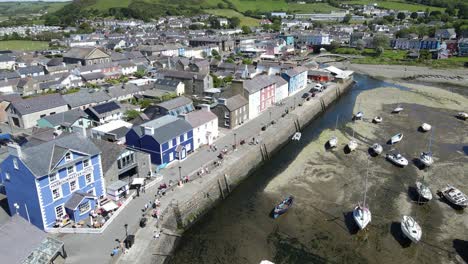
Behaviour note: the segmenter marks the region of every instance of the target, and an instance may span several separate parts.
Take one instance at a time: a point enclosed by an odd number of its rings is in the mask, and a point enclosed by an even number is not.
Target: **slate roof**
[[[106,173],[117,160],[119,156],[125,148],[125,146],[120,145],[103,140],[99,139],[91,139],[91,140],[95,145],[98,149],[99,148],[102,154],[101,157],[102,169],[104,174],[107,174]]]
[[[157,79],[154,83],[154,85],[163,86],[161,87],[157,87],[160,89],[164,89],[166,87],[172,87],[174,90],[180,83],[181,82],[177,80],[161,79]]]
[[[175,109],[186,105],[193,104],[193,101],[190,99],[184,96],[182,96],[175,98],[158,104],[155,106],[169,110]]]
[[[63,98],[69,106],[73,108],[78,107],[84,105],[95,103],[99,103],[107,101],[111,99],[111,98],[108,94],[103,91],[96,91],[84,89],[81,89],[79,92],[70,94],[63,95]]]
[[[22,148],[22,155],[21,159],[36,177],[41,177],[49,174],[52,169],[60,160],[69,149],[92,156],[100,153],[100,150],[88,139],[76,133],[63,136],[47,142],[29,147]],[[39,160],[38,157],[42,157]]]
[[[0,56],[0,62],[6,62],[13,61],[14,63],[15,59],[14,57],[7,54],[2,55],[1,53]]]
[[[63,57],[72,58],[82,59],[86,59],[90,54],[93,51],[98,48],[92,47],[73,47],[75,48],[71,48],[70,50],[63,54]],[[103,53],[105,53],[104,51],[100,49]]]
[[[244,97],[239,94],[236,95],[229,98],[225,99],[225,105],[228,109],[231,112],[239,108],[248,104],[248,102]]]
[[[160,70],[162,71],[158,72],[166,78],[168,77],[173,78],[189,80],[193,79],[198,80],[203,80],[206,76],[208,74],[189,72],[185,71],[167,70]]]
[[[115,101],[111,101],[109,102],[108,102],[90,107],[87,110],[86,108],[86,112],[90,114],[90,115],[99,119],[109,113],[120,111],[121,107]]]
[[[112,130],[106,133],[111,134],[112,134],[116,136],[116,138],[121,138],[125,137],[125,136],[130,129],[124,126],[120,127],[116,129]]]
[[[13,102],[11,103],[10,107],[14,107],[14,108],[19,114],[24,115],[33,113],[53,108],[62,106],[66,106],[67,104],[60,94],[52,94],[50,95],[40,96]]]
[[[18,72],[14,71],[0,70],[0,79],[4,80],[7,79],[11,79],[20,78],[20,74]]]
[[[64,112],[55,114],[44,117],[41,119],[47,120],[51,125],[56,126],[62,125],[65,126],[69,126],[73,124],[74,122],[80,118],[84,117],[88,117],[89,116],[80,109],[73,109],[75,110],[71,110]]]
[[[71,210],[76,210],[81,203],[85,198],[95,198],[95,196],[91,194],[86,193],[79,191],[75,192],[74,192],[64,205],[65,207]]]
[[[101,72],[91,72],[93,73],[83,74],[81,76],[84,81],[100,80],[105,78],[106,76]]]
[[[134,129],[140,136],[143,135],[144,127],[150,127],[154,129],[154,135],[151,136],[158,142],[162,144],[175,137],[183,134],[188,132],[188,131],[192,130],[192,126],[185,120],[169,115],[164,116],[142,124]]]
[[[284,72],[285,74],[292,77],[293,76],[295,76],[305,71],[307,71],[307,68],[306,68],[302,66],[298,66],[300,67],[296,67],[292,69],[288,70]]]
[[[267,75],[261,75],[249,80],[244,81],[243,85],[244,89],[248,91],[250,94],[255,93],[259,91],[265,87],[278,83],[278,85],[281,85],[283,79],[277,76],[271,75],[273,76]]]
[[[204,110],[197,110],[199,111],[195,111],[185,114],[185,120],[194,128],[196,128],[213,120],[217,119],[216,115],[210,111]]]
[[[140,88],[134,84],[130,83],[125,83],[127,84],[123,84],[110,87],[106,89],[106,91],[110,97],[115,98],[122,96],[132,95],[137,93],[140,92]]]

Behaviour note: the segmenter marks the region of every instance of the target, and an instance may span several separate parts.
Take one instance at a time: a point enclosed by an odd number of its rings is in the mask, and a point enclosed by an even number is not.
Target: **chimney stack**
[[[7,145],[9,154],[10,154],[19,158],[21,158],[22,154],[22,151],[20,146],[16,143],[10,143]]]

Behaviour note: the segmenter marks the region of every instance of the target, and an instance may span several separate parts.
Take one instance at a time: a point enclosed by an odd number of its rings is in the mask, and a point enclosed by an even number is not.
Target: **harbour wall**
[[[183,186],[183,192],[187,194],[186,199],[171,202],[164,212],[163,228],[174,232],[181,233],[186,230],[219,202],[228,196],[231,191],[274,154],[290,141],[293,134],[306,126],[325,110],[331,104],[352,87],[354,82],[350,79],[341,83],[337,83],[329,87],[317,98],[312,98],[308,101],[303,102],[288,114],[276,121],[276,123],[267,127],[264,131],[260,131],[261,142],[257,145],[245,145],[230,153],[223,161],[222,165],[201,178],[198,178]],[[181,238],[177,237],[168,241],[163,241],[164,245],[160,245],[159,250],[167,253],[163,254],[154,254],[150,263],[163,263],[170,256],[167,252],[172,251]]]

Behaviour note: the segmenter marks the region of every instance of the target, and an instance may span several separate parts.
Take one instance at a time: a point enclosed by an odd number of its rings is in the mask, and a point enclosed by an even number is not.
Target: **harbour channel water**
[[[318,117],[302,131],[301,142],[290,142],[236,188],[228,197],[209,212],[184,234],[169,263],[230,263],[257,263],[265,259],[278,263],[378,263],[380,255],[386,259],[385,263],[395,263],[387,259],[392,259],[401,263],[417,263],[410,259],[402,260],[398,252],[407,245],[396,246],[388,242],[374,243],[383,234],[393,232],[395,223],[385,223],[388,227],[375,228],[368,234],[364,232],[357,233],[347,229],[345,208],[339,204],[318,203],[304,191],[297,190],[294,194],[298,201],[288,213],[274,221],[269,215],[273,206],[291,191],[287,182],[273,188],[269,187],[276,177],[280,177],[297,158],[309,144],[315,141],[324,129],[334,129],[336,117],[340,117],[338,126],[343,127],[350,121],[356,101],[357,96],[362,92],[383,87],[391,87],[406,90],[404,87],[356,74],[354,78],[356,82],[355,87],[329,107],[327,111]],[[408,249],[412,257],[419,254],[417,249],[413,248]],[[421,258],[418,263],[432,263],[427,259]],[[358,192],[354,198],[361,196]],[[378,203],[385,204],[384,199]],[[375,217],[379,218],[378,211]]]

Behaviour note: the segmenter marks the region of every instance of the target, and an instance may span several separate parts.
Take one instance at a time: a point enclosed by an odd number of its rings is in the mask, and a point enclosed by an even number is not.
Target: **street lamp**
[[[126,237],[125,235],[126,239],[128,236],[128,224],[124,224],[125,230]]]
[[[178,167],[179,171],[179,180],[182,181],[182,175],[181,171],[182,167],[180,166]]]
[[[236,148],[237,144],[236,135],[238,134],[234,133],[234,148]]]

